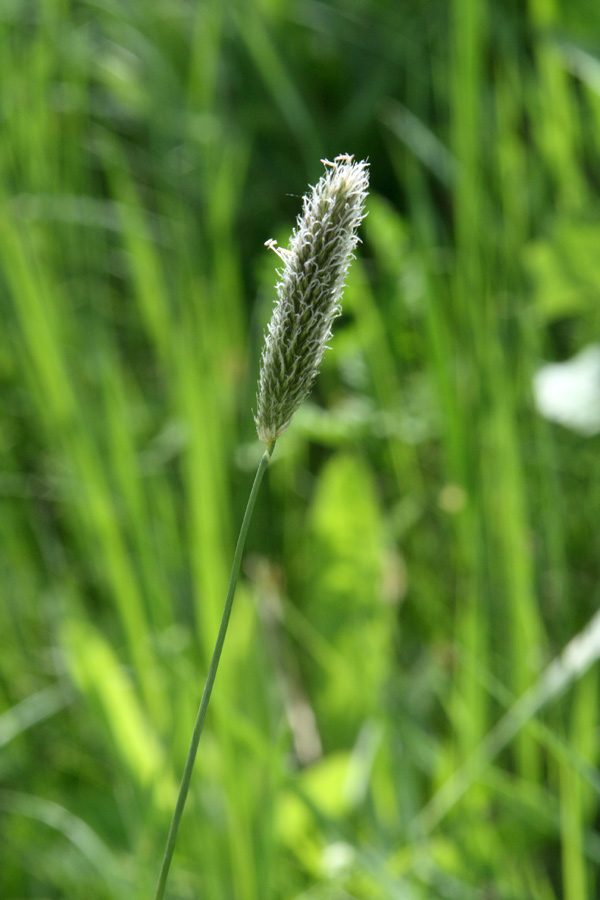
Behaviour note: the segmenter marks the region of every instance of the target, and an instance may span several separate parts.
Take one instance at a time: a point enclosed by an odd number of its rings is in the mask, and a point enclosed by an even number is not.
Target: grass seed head
[[[277,288],[277,299],[262,352],[255,420],[259,438],[268,446],[287,429],[295,412],[310,392],[330,336],[333,319],[341,313],[340,303],[350,262],[358,240],[357,230],[365,214],[364,207],[368,186],[368,163],[354,161],[353,156],[341,155],[332,162],[322,160],[327,171],[303,199],[303,206],[287,249],[277,248],[275,240],[266,242],[280,257],[283,263]]]

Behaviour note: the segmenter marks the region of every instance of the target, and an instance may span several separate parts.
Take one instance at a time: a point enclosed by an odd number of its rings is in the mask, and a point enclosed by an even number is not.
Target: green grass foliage
[[[400,0],[43,0],[0,3],[0,381],[0,895],[7,900],[150,898],[226,591],[235,538],[260,451],[252,416],[262,336],[272,308],[276,266],[263,241],[288,237],[303,193],[323,170],[318,159],[348,152],[371,161],[372,192],[340,319],[315,392],[280,441],[257,506],[233,616],[174,860],[168,895],[173,900],[587,900],[598,897],[598,587],[600,574],[598,437],[584,438],[538,417],[530,382],[542,360],[564,360],[600,336],[599,8],[586,0]]]

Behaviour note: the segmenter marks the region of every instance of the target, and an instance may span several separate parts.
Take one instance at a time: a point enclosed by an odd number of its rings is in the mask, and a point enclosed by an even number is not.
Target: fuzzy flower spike
[[[255,422],[260,440],[270,446],[288,427],[295,412],[310,392],[330,336],[333,319],[341,313],[340,302],[349,265],[358,241],[357,230],[365,214],[364,205],[368,187],[368,163],[356,162],[352,156],[340,155],[332,162],[322,159],[327,171],[304,198],[302,212],[299,216],[287,250],[278,248],[275,241],[266,242],[280,257],[284,263],[277,286],[278,297],[268,329],[261,360]]]

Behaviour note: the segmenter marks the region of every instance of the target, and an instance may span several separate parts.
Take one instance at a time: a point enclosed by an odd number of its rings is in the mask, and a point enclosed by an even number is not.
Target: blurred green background
[[[0,896],[9,900],[148,898],[152,895],[177,788],[226,590],[235,539],[259,454],[252,416],[262,336],[272,308],[277,260],[262,244],[272,236],[285,245],[305,190],[323,171],[318,159],[348,152],[371,161],[372,194],[344,305],[316,390],[279,443],[257,506],[234,611],[167,893],[174,900],[592,900],[599,895],[598,756],[599,439],[550,423],[536,413],[531,380],[543,361],[562,362],[600,338],[600,6],[585,0],[46,0],[2,0],[0,7],[0,452]]]

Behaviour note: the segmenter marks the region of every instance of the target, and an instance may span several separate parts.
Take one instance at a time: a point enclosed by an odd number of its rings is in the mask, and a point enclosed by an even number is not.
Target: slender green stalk
[[[275,442],[268,444],[259,464],[250,494],[237,541],[228,590],[221,622],[193,732],[179,792],[168,835],[165,851],[155,893],[154,900],[162,900],[164,894],[179,827],[186,801],[198,747],[220,659],[232,608],[244,548],[255,503],[264,473],[269,463]]]

